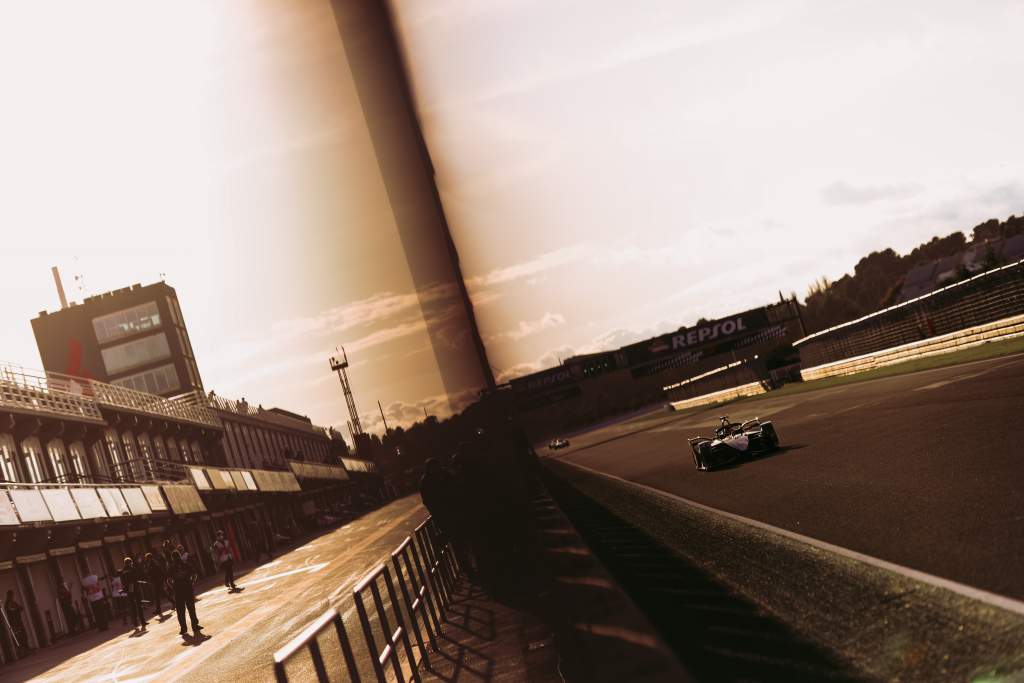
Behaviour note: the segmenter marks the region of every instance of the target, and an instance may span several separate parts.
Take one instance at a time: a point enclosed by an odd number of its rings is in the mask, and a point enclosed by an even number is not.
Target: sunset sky
[[[932,236],[1024,210],[1023,50],[1024,8],[1019,2],[543,2],[527,0],[398,0],[394,6],[441,192],[494,370],[502,378],[551,365],[568,355],[617,345],[798,292],[819,276],[838,277],[869,251],[890,246],[903,251]],[[71,299],[162,277],[178,290],[205,384],[219,394],[303,412],[320,424],[345,424],[344,401],[326,360],[338,343],[347,345],[357,403],[373,428],[378,398],[397,423],[447,409],[446,401],[328,0],[5,3],[0,8],[0,151],[0,232],[0,360],[40,367],[29,319],[59,306],[48,268],[60,266]]]

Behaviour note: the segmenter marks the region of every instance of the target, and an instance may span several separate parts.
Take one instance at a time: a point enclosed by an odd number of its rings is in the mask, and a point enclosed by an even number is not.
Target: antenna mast
[[[363,433],[350,384],[346,370],[349,365],[346,354],[342,345],[340,348],[341,357],[335,356],[330,358],[330,364],[332,371],[337,372],[345,397],[350,417],[350,430],[354,442],[356,437],[362,435]]]

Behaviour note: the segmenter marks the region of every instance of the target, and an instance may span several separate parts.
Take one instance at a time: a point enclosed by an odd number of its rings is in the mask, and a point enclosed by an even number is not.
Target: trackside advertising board
[[[627,362],[631,366],[657,359],[670,354],[682,353],[707,344],[741,338],[769,324],[769,318],[764,308],[759,308],[686,328],[625,347]]]

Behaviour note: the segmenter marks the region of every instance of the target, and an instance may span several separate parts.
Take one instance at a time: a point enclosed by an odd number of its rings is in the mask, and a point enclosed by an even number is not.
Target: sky
[[[440,191],[493,368],[501,380],[558,363],[559,357],[618,346],[706,318],[721,317],[796,292],[800,297],[819,276],[838,278],[871,250],[891,247],[904,252],[930,237],[1024,211],[1024,132],[1021,128],[1024,6],[1016,2],[679,2],[395,0],[393,6]],[[355,396],[366,426],[379,429],[378,399],[393,423],[409,423],[427,412],[443,415],[453,407],[439,376],[328,0],[176,1],[0,4],[0,151],[0,236],[0,359],[31,367],[41,366],[28,320],[59,305],[48,269],[59,265],[71,299],[161,277],[177,289],[205,385],[219,394],[308,414],[318,425],[345,425],[344,400],[326,361],[339,343],[347,347]]]

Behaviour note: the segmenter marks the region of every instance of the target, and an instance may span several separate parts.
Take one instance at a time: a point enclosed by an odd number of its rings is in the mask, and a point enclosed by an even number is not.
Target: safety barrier
[[[352,647],[341,616],[334,609],[330,609],[313,622],[289,643],[274,654],[275,677],[278,683],[287,683],[288,679],[285,669],[288,660],[303,649],[308,649],[319,682],[326,683],[329,677],[317,637],[330,625],[334,626],[337,634],[351,682],[357,683],[361,682]]]
[[[668,403],[672,410],[679,410],[731,400],[737,398],[765,393],[767,390],[763,382],[752,382],[740,386],[722,390],[689,399]]]
[[[392,554],[392,560],[407,611],[410,617],[412,627],[421,651],[425,651],[419,624],[421,624],[426,632],[432,650],[437,651],[437,645],[435,635],[440,633],[441,626],[433,602],[432,596],[428,589],[423,568],[415,545],[411,537],[407,538]]]
[[[980,345],[992,341],[1009,339],[1024,336],[1024,314],[911,343],[904,344],[879,351],[820,365],[802,370],[801,375],[804,381],[814,380],[829,377],[850,375],[908,361],[952,352]]]
[[[413,679],[419,681],[417,666],[400,606],[397,599],[389,568],[386,564],[382,564],[361,581],[353,591],[357,609],[365,638],[370,650],[375,672],[380,683],[386,683],[387,679],[385,667],[390,662],[398,683],[405,683],[397,644],[399,640],[404,647]],[[382,650],[378,650],[368,612],[363,599],[363,591],[369,587],[377,617],[380,622],[385,644]],[[396,625],[394,631],[390,629],[387,612],[378,581],[383,578],[392,612]]]
[[[399,652],[404,652],[409,669],[409,680],[420,682],[419,663],[429,667],[428,649],[437,652],[437,643],[460,569],[449,544],[443,539],[432,518],[428,518],[391,553],[391,566],[383,562],[363,578],[353,589],[353,596],[365,643],[369,651],[374,677],[378,683],[388,682],[388,666],[397,683],[404,683],[406,677]],[[361,683],[361,678],[351,641],[342,618],[332,607],[310,624],[298,635],[273,655],[274,670],[277,683],[288,683],[287,663],[302,652],[308,652],[319,682],[339,679],[328,668],[318,637],[332,626],[336,632],[349,678],[352,683]],[[378,619],[383,638],[383,648],[379,648],[372,621],[374,616]],[[410,631],[422,656],[421,663],[415,658]],[[372,611],[364,597],[369,594]]]

